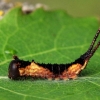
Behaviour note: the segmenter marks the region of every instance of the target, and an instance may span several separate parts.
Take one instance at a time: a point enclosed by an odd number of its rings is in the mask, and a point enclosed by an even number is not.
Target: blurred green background
[[[76,17],[87,16],[95,16],[99,18],[100,16],[100,0],[18,0],[21,2],[28,2],[32,4],[41,3],[45,4],[51,9],[62,9],[66,10],[69,14]],[[17,0],[11,0],[11,1],[15,2],[13,1],[19,1]]]

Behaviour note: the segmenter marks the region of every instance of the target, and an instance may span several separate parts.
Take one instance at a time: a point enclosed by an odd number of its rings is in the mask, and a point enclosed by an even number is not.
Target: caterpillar
[[[100,45],[100,40],[98,41],[96,45],[95,44],[96,41],[100,33],[100,28],[96,33],[93,39],[91,44],[90,45],[90,46],[86,52],[73,62],[66,64],[50,64],[40,63],[36,63],[33,59],[30,63],[30,61],[25,61],[20,59],[16,56],[13,56],[14,60],[11,61],[9,65],[8,72],[8,77],[13,80],[17,80],[22,78],[23,77],[32,77],[34,79],[40,78],[43,79],[48,79],[63,80],[76,79],[80,73],[84,68],[86,68],[87,65],[90,59],[94,54],[96,50],[97,50]]]

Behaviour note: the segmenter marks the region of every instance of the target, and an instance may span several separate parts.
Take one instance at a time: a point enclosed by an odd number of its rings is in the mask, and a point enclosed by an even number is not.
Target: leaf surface
[[[20,8],[14,8],[7,14],[4,17],[0,22],[0,99],[5,100],[12,100],[16,97],[16,100],[31,100],[35,99],[36,100],[64,100],[68,99],[69,100],[99,100],[100,98],[100,77],[99,79],[100,73],[100,61],[99,63],[100,56],[99,51],[100,53],[100,49],[97,50],[97,51],[88,64],[86,69],[84,69],[77,80],[65,81],[60,81],[36,80],[25,80],[13,81],[7,78],[8,73],[8,69],[9,63],[12,59],[12,55],[15,54],[19,56],[22,59],[31,61],[33,58],[36,62],[45,63],[68,63],[72,62],[85,52],[88,48],[98,28],[99,24],[97,19],[92,17],[86,18],[74,18],[68,15],[63,11],[55,10],[57,11],[44,11],[43,9],[39,9],[35,11],[30,14],[26,15],[22,13]]]

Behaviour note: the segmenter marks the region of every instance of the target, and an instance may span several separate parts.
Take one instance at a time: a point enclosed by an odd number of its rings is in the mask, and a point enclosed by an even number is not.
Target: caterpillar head
[[[9,65],[8,72],[8,77],[13,80],[17,80],[18,79],[21,77],[19,70],[21,68],[25,68],[27,66],[31,64],[31,62],[27,61],[20,60],[17,56],[13,56],[14,60],[11,61]]]
[[[15,59],[11,61],[9,65],[8,72],[8,76],[9,78],[14,80],[19,79],[17,78],[21,76],[20,75],[19,70],[18,70],[21,64],[19,58],[16,56],[12,57]]]

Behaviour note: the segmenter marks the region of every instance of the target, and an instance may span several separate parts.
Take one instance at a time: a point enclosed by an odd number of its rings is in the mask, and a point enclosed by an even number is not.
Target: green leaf
[[[14,98],[17,100],[99,100],[100,98],[100,77],[99,79],[100,73],[100,65],[99,61],[100,57],[100,49],[97,50],[97,51],[88,64],[86,69],[84,69],[77,80],[64,81],[60,81],[36,80],[30,80],[32,79],[26,80],[13,81],[9,79],[8,80],[7,74],[8,76],[8,69],[9,63],[12,59],[12,55],[15,54],[19,56],[22,59],[31,61],[33,58],[36,62],[53,63],[69,63],[73,61],[82,55],[88,48],[98,28],[99,24],[97,19],[92,17],[84,18],[74,18],[66,14],[66,12],[57,10],[58,11],[44,11],[43,9],[39,9],[35,11],[30,14],[26,15],[22,13],[20,8],[14,8],[7,14],[4,17],[0,22],[0,100],[13,100]]]

